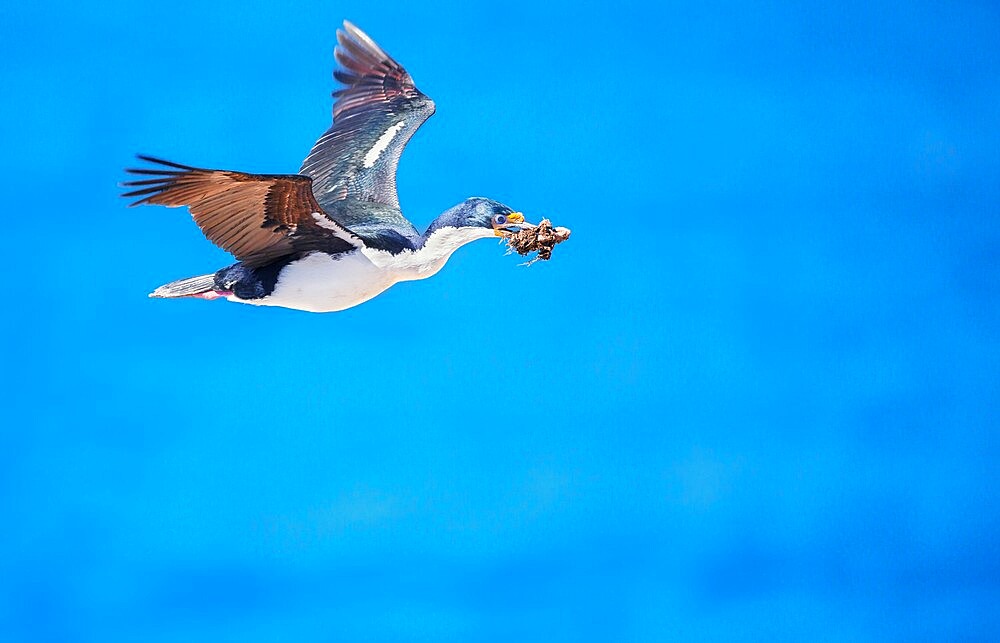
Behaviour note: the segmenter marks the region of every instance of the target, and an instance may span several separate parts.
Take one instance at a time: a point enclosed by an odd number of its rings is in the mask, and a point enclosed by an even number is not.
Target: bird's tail
[[[210,292],[215,294],[215,278],[214,274],[208,274],[179,280],[168,283],[159,287],[149,294],[149,297],[160,298],[197,297]]]

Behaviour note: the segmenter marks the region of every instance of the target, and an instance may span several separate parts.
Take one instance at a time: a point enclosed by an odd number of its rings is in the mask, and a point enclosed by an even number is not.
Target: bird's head
[[[472,197],[442,214],[430,227],[428,234],[440,229],[448,227],[466,231],[478,237],[504,237],[534,226],[525,221],[524,215],[503,204],[493,200],[481,197]]]

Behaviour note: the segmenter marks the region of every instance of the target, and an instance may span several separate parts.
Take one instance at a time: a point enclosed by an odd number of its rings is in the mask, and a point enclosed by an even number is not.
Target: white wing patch
[[[326,216],[318,212],[313,212],[311,215],[317,225],[324,228],[338,233],[342,233],[344,232],[343,228],[332,221]]]
[[[393,139],[406,125],[406,121],[401,121],[384,132],[375,143],[373,147],[367,152],[363,160],[363,168],[372,168],[381,155],[389,145]]]
[[[312,212],[311,216],[318,226],[333,231],[341,238],[349,242],[356,247],[360,248],[363,245],[360,239],[322,213],[318,212]]]

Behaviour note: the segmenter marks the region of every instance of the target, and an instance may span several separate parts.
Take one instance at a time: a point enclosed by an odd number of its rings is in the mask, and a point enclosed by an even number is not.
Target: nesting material
[[[568,228],[560,227],[553,227],[549,219],[543,219],[537,226],[525,229],[513,234],[506,238],[509,248],[523,256],[533,252],[537,252],[536,256],[529,261],[528,265],[538,260],[549,260],[552,254],[552,250],[555,245],[564,241],[570,237],[571,232]]]

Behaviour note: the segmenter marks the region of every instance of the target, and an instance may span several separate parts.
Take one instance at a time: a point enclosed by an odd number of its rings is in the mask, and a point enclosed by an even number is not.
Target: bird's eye
[[[507,220],[506,216],[498,214],[496,215],[495,215],[493,220],[496,225],[501,225],[505,224]]]

